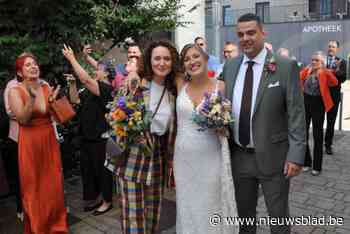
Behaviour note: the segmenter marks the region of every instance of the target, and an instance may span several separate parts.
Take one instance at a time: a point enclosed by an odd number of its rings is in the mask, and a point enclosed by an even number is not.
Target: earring
[[[192,78],[186,71],[185,74],[185,79],[184,77],[185,81],[191,81],[192,79]]]

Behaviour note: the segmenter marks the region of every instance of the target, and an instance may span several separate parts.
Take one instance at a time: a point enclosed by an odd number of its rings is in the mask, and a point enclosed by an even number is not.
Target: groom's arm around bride
[[[256,217],[256,211],[259,183],[262,188],[269,216],[282,218],[289,216],[288,199],[290,178],[300,173],[304,160],[306,145],[305,114],[303,98],[299,83],[299,71],[296,62],[276,56],[264,48],[265,32],[259,17],[253,14],[245,14],[239,18],[236,30],[243,55],[235,59],[227,61],[223,70],[223,76],[226,86],[226,97],[232,101],[232,110],[235,122],[231,129],[231,140],[232,168],[235,182],[238,213],[240,217]],[[290,227],[281,225],[279,226],[271,226],[272,233],[290,233]],[[242,225],[240,233],[256,233],[256,227]]]

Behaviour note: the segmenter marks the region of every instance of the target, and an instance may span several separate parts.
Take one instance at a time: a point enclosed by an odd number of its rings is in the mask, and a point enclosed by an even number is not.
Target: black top
[[[346,73],[347,67],[347,63],[344,59],[337,57],[333,57],[327,56],[327,68],[335,70],[335,75],[338,81],[338,85],[334,87],[330,87],[330,89],[331,93],[336,92],[336,93],[340,93],[341,86],[342,85],[340,84],[347,80],[346,79],[347,71]],[[336,60],[340,61],[340,64],[338,69],[337,70]]]
[[[320,89],[319,81],[314,74],[310,75],[309,76],[304,83],[304,92],[309,95],[314,96],[321,96]]]
[[[80,131],[82,135],[85,140],[96,141],[105,140],[100,136],[110,128],[105,118],[105,114],[109,111],[106,107],[108,102],[112,101],[112,86],[103,82],[98,81],[99,86],[100,96],[97,96],[93,94],[86,88],[80,95],[81,102],[82,106],[81,105],[80,120]]]

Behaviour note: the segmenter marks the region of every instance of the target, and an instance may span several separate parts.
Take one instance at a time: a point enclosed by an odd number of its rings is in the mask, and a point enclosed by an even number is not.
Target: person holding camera
[[[106,107],[107,103],[112,100],[112,90],[111,81],[113,80],[115,73],[114,67],[109,63],[98,62],[94,77],[91,77],[82,67],[77,60],[72,49],[68,46],[64,45],[62,52],[65,57],[70,63],[79,80],[86,89],[79,93],[77,90],[75,80],[72,75],[67,74],[66,77],[69,82],[69,89],[70,99],[72,103],[81,105],[80,116],[80,133],[82,136],[81,159],[80,157],[83,187],[83,199],[86,203],[84,209],[85,212],[94,211],[92,215],[97,216],[105,213],[112,209],[112,190],[113,178],[111,173],[104,165],[106,154],[106,143],[107,139],[101,136],[109,129],[108,123],[106,122],[105,115],[108,111]]]

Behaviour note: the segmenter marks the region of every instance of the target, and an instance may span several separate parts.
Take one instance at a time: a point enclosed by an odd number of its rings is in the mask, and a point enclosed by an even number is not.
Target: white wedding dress
[[[177,99],[177,135],[175,144],[174,167],[176,190],[177,218],[176,225],[176,230],[177,234],[215,234],[238,233],[238,226],[232,225],[226,225],[224,218],[228,216],[236,217],[237,215],[230,161],[228,146],[226,138],[220,138],[211,130],[207,130],[202,132],[198,131],[198,127],[192,120],[192,115],[194,106],[186,91],[187,85],[184,86],[180,92]],[[222,218],[219,224],[215,225],[211,225],[209,218],[216,214],[220,215]]]

